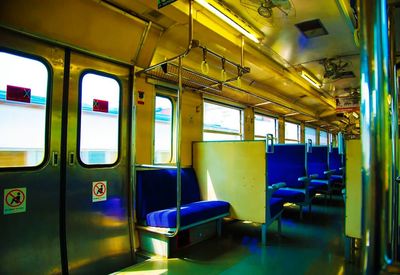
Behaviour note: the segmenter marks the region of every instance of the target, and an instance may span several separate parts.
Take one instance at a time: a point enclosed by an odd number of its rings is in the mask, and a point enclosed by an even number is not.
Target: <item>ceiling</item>
[[[358,95],[360,83],[359,72],[359,49],[354,38],[354,28],[356,21],[351,7],[347,0],[289,0],[272,0],[273,2],[283,4],[271,8],[272,14],[268,19],[259,14],[258,8],[268,0],[237,0],[235,1],[218,1],[264,35],[259,45],[246,39],[244,50],[244,66],[250,67],[251,72],[243,77],[242,87],[252,93],[262,96],[273,103],[261,104],[268,100],[250,100],[244,103],[294,120],[306,122],[312,126],[322,126],[333,131],[349,130],[354,131],[357,121],[343,118],[343,114],[336,115],[335,97]],[[163,27],[164,32],[153,57],[152,64],[160,62],[184,51],[188,42],[188,1],[180,0],[159,10],[156,1],[136,0],[113,0],[112,2]],[[199,40],[201,44],[240,64],[240,55],[241,35],[199,5],[194,2],[194,38]],[[300,32],[295,24],[316,19],[320,20],[327,32],[325,35],[309,38]],[[185,60],[185,66],[199,71],[202,56],[201,51],[194,51]],[[306,70],[323,84],[321,88],[315,88],[299,76],[300,70]],[[209,73],[219,77],[219,62],[215,61],[215,71],[212,67]]]

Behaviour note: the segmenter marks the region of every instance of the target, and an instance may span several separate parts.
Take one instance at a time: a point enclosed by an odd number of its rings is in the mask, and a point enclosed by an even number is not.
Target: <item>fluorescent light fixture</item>
[[[284,117],[294,116],[300,114],[297,112],[292,112],[294,113],[285,114]]]
[[[322,88],[320,87],[322,86],[320,81],[316,79],[316,78],[306,71],[305,70],[301,70],[301,71],[300,75],[311,84],[314,86],[318,88]]]
[[[359,117],[359,115],[355,112],[353,112],[352,114],[357,120]]]
[[[244,22],[221,5],[216,2],[209,0],[194,0],[199,4],[204,7],[215,15],[234,28],[248,38],[256,43],[260,43],[259,39],[260,35],[258,34],[252,29]]]

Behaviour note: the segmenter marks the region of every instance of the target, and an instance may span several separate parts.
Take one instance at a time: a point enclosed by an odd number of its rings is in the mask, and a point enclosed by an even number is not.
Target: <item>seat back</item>
[[[269,185],[279,182],[285,182],[287,187],[298,188],[303,188],[303,183],[299,182],[297,178],[306,176],[305,164],[306,148],[306,144],[275,144],[274,147],[274,153],[267,153],[267,181]]]
[[[308,175],[314,174],[318,174],[318,178],[321,179],[325,179],[324,171],[328,171],[328,147],[326,146],[314,146],[312,147],[312,151],[311,153],[307,153],[307,171]]]
[[[333,147],[331,151],[330,153],[329,151],[329,169],[331,170],[335,170],[335,174],[339,174],[339,168],[344,167],[342,161],[342,155],[339,154],[339,151],[337,147]]]
[[[145,220],[148,213],[159,210],[176,207],[177,196],[176,195],[177,189],[176,185],[177,169],[151,169],[147,170],[136,170],[136,209],[137,219],[141,221]],[[183,168],[181,171],[181,205],[186,204],[200,200],[200,192],[196,176],[193,168]]]

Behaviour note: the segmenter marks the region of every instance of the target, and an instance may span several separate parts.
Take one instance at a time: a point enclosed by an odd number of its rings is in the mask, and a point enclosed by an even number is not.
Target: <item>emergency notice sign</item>
[[[12,188],[10,189],[4,189],[3,207],[3,211],[4,215],[26,212],[26,188]]]

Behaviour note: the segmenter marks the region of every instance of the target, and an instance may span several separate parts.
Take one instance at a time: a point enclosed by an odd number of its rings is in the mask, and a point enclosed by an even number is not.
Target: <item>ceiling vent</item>
[[[319,19],[313,19],[315,20],[306,21],[296,24],[295,25],[305,37],[309,38],[313,38],[325,35],[329,34],[328,33],[326,29],[323,25]]]
[[[154,20],[158,20],[164,15],[156,10],[152,10],[146,14],[149,16]]]

